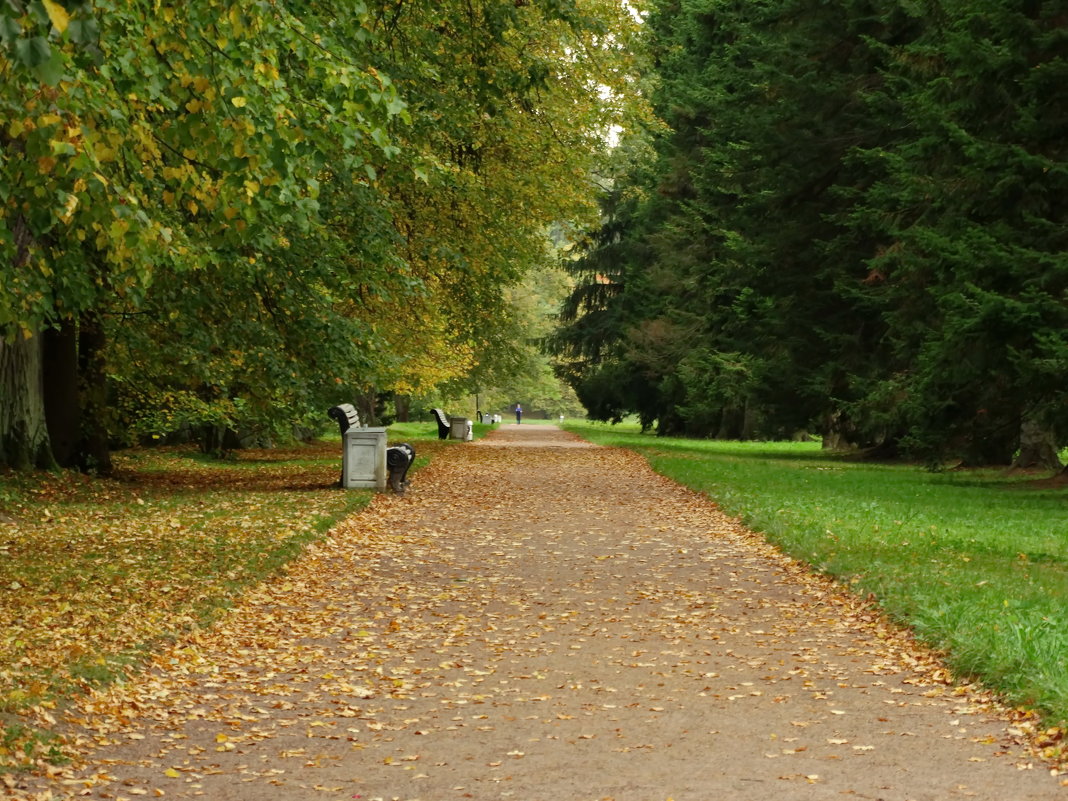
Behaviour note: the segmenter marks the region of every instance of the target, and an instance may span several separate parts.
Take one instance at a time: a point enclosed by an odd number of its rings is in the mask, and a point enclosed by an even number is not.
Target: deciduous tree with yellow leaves
[[[282,429],[321,413],[322,404],[371,389],[409,391],[461,377],[475,367],[475,354],[498,344],[494,332],[509,313],[500,291],[546,260],[545,231],[552,221],[587,213],[587,173],[623,107],[601,101],[602,87],[623,91],[638,25],[630,14],[612,2],[354,3],[208,0],[202,3],[18,0],[0,6],[0,454],[0,465],[67,464],[108,470],[108,442],[191,427]]]

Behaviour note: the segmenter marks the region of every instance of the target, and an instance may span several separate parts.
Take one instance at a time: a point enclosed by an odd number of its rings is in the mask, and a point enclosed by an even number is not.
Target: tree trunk
[[[714,438],[718,440],[737,440],[744,439],[745,415],[744,407],[728,406],[721,410],[719,423]]]
[[[838,451],[851,450],[855,447],[846,431],[847,426],[840,411],[835,411],[825,415],[823,423],[822,446],[824,450]]]
[[[28,338],[17,332],[13,340],[7,342],[0,336],[0,464],[18,469],[27,469],[32,467],[49,468],[54,466],[46,421],[41,356],[41,337],[37,335]]]
[[[1017,456],[1013,463],[1013,468],[1028,469],[1032,468],[1056,471],[1060,471],[1064,466],[1060,461],[1055,439],[1054,432],[1049,428],[1032,419],[1026,419],[1021,423],[1020,436],[1020,448]]]
[[[80,465],[81,429],[81,404],[79,388],[79,378],[77,326],[73,320],[66,320],[60,329],[47,329],[42,336],[44,404],[51,447],[57,463],[62,467],[76,467]]]
[[[201,427],[200,436],[200,448],[202,453],[210,455],[216,458],[224,458],[226,454],[225,444],[228,430],[226,426],[218,425],[206,424]]]
[[[80,466],[85,470],[107,475],[112,472],[107,421],[108,405],[105,354],[106,335],[101,317],[96,311],[87,311],[79,318],[78,357],[82,420],[82,435],[80,451]]]
[[[394,397],[397,422],[405,423],[410,422],[410,405],[411,399],[409,395],[398,395]]]
[[[980,416],[961,439],[958,444],[957,450],[962,460],[961,467],[1010,466],[1013,462],[1013,455],[1016,449],[1018,429],[1013,424],[1002,421],[989,421]]]
[[[376,404],[377,398],[376,391],[372,388],[365,393],[357,396],[355,404],[359,414],[361,426],[378,426]]]
[[[754,438],[754,434],[756,425],[756,415],[752,404],[747,398],[743,410],[741,439],[745,441],[750,441]]]

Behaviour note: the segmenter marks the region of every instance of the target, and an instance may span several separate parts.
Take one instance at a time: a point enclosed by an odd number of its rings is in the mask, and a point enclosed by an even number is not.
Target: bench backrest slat
[[[343,434],[350,428],[359,427],[359,417],[356,409],[352,404],[344,403],[330,408],[327,413],[331,418],[338,422],[341,434]]]

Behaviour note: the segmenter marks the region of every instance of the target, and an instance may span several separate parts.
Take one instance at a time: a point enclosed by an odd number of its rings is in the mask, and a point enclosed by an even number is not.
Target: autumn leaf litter
[[[156,655],[142,676],[82,699],[62,722],[77,762],[40,777],[5,778],[13,798],[166,798],[567,799],[705,799],[727,791],[737,798],[854,796],[888,798],[1050,798],[1061,782],[1023,749],[1036,733],[1035,720],[1005,711],[977,688],[955,684],[941,663],[867,605],[783,556],[702,497],[655,475],[632,453],[584,446],[562,431],[508,425],[487,441],[448,448],[421,473],[407,497],[381,496],[304,553],[286,572],[251,591],[211,630],[195,632]]]

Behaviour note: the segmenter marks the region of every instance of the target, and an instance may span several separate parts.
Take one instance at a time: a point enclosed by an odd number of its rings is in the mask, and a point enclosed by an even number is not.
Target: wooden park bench
[[[466,421],[466,427],[463,435],[455,438],[457,439],[470,440],[472,437],[472,428],[471,421],[466,418],[452,417],[446,415],[444,411],[438,408],[433,408],[432,412],[438,424],[438,429],[439,439],[449,439],[453,432],[453,424],[462,420]]]
[[[438,433],[439,439],[444,440],[449,438],[451,428],[449,418],[440,408],[433,408],[432,413],[436,419],[438,426]]]

